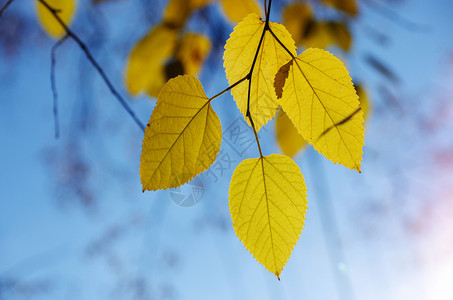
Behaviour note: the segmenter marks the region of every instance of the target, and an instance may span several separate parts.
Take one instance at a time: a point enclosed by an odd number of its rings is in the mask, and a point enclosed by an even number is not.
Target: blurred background
[[[222,122],[223,134],[222,150],[212,168],[181,189],[142,193],[139,170],[143,132],[113,95],[86,56],[71,38],[54,47],[64,33],[43,10],[38,14],[36,0],[12,1],[0,19],[0,299],[418,299],[441,300],[453,299],[453,101],[453,40],[451,36],[453,5],[451,1],[393,0],[319,0],[303,1],[273,0],[270,20],[285,24],[298,45],[298,53],[307,47],[326,48],[344,61],[355,83],[359,85],[363,111],[367,111],[362,174],[332,163],[293,136],[281,112],[259,132],[264,154],[281,153],[292,155],[302,170],[307,184],[309,201],[306,225],[279,281],[253,258],[234,234],[228,208],[228,188],[233,170],[244,159],[258,156],[253,137],[229,92],[212,103]],[[156,103],[155,95],[167,79],[182,73],[197,75],[209,97],[228,87],[222,60],[224,44],[237,22],[250,12],[263,12],[263,1],[193,0],[189,1],[129,0],[92,0],[66,1],[48,0],[49,4],[64,5],[62,16],[89,50],[141,122],[146,124]],[[58,114],[53,113],[56,99]],[[0,8],[8,1],[0,0]]]

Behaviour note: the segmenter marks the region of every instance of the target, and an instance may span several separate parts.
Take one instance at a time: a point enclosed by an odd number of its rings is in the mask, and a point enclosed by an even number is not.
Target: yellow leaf
[[[335,44],[336,44],[342,49],[346,51],[349,51],[351,47],[352,43],[352,39],[351,34],[346,24],[344,23],[332,21],[331,22],[327,22],[327,26],[329,31],[333,38]]]
[[[331,45],[337,45],[341,48],[346,51],[350,50],[352,42],[352,38],[348,28],[345,23],[335,21],[321,22],[315,20],[310,7],[304,3],[294,3],[285,7],[283,14],[283,23],[294,39],[297,45],[302,45],[306,47],[322,48],[326,48]]]
[[[304,37],[302,38],[301,45],[302,45],[308,48],[318,48],[325,49],[330,45],[336,43],[336,37],[332,35],[330,30],[326,23],[312,20],[305,33]]]
[[[214,0],[190,0],[191,6],[192,8],[197,9],[202,8],[202,7],[207,5],[209,4]]]
[[[283,74],[280,70],[276,77],[287,77],[283,89],[282,96],[279,100],[283,108],[301,135],[318,151],[334,162],[356,170],[360,172],[360,165],[362,158],[362,149],[364,142],[363,114],[360,110],[358,98],[350,77],[342,62],[326,51],[318,49],[308,49],[290,62],[289,74]],[[276,84],[281,81],[276,80]]]
[[[163,15],[163,23],[172,28],[177,29],[184,27],[184,26],[194,10],[199,9],[213,1],[211,0],[169,0],[165,11]]]
[[[141,157],[140,173],[143,190],[153,190],[173,188],[188,182],[200,173],[208,169],[214,161],[220,149],[222,135],[220,121],[210,104],[210,100],[206,97],[201,84],[197,78],[185,75],[171,79],[167,82],[159,93],[157,104],[146,129]]]
[[[369,99],[365,89],[360,85],[358,83],[355,87],[357,91],[358,97],[359,95],[360,106],[363,113],[364,120],[366,121],[369,115],[371,109]]]
[[[302,44],[303,39],[313,19],[311,8],[305,3],[298,2],[285,6],[283,13],[283,23],[284,25],[292,36],[296,44],[298,45]]]
[[[356,0],[322,0],[322,2],[335,8],[343,11],[353,16],[357,15],[358,11]]]
[[[125,75],[125,81],[127,89],[132,95],[136,95],[145,89],[152,97],[156,97],[158,93],[166,81],[166,77],[164,67],[165,62],[172,56],[175,50],[177,38],[177,31],[164,25],[158,25],[151,30],[133,49],[128,60]]]
[[[220,0],[223,10],[232,23],[238,23],[242,21],[246,16],[252,13],[259,15],[262,13],[261,9],[256,0]]]
[[[55,18],[43,4],[37,1],[37,12],[39,20],[42,26],[49,35],[54,38],[58,38],[61,37],[65,34],[65,30]],[[65,24],[69,26],[73,17],[75,11],[76,5],[75,0],[46,0],[46,3],[51,7],[55,9],[59,10],[58,15]]]
[[[257,131],[271,119],[275,116],[278,105],[277,97],[273,88],[274,78],[279,68],[292,58],[278,43],[267,30],[257,57],[252,76],[250,96],[250,112],[254,122]],[[250,71],[265,24],[256,14],[251,14],[235,27],[233,32],[225,45],[224,62],[227,76],[230,86],[246,76]],[[247,107],[249,84],[248,79],[231,90],[238,107],[246,119]],[[296,52],[294,42],[288,32],[283,25],[270,22],[269,26],[287,48],[296,56]]]
[[[276,122],[276,138],[279,145],[283,153],[284,154],[290,157],[292,157],[301,149],[306,145],[306,141],[299,133],[287,115],[282,109],[277,113]]]
[[[229,191],[229,203],[234,229],[238,237],[252,254],[266,269],[275,274],[278,278],[283,268],[288,260],[304,226],[305,214],[307,209],[306,188],[300,169],[294,161],[288,157],[283,155],[273,154],[265,157],[244,160],[236,169],[233,174]]]
[[[184,0],[169,0],[165,11],[163,15],[163,23],[170,27],[175,29],[183,27],[188,19],[192,12],[192,9],[190,1]]]
[[[344,23],[332,21],[326,22],[319,22],[313,21],[312,25],[310,30],[306,32],[306,36],[304,38],[301,43],[302,44],[307,47],[318,48],[327,48],[328,46],[335,45],[346,51],[350,50],[352,43],[352,38],[348,28]]]
[[[210,40],[206,37],[199,34],[189,33],[184,36],[182,40],[177,53],[177,56],[181,61],[184,67],[184,73],[190,75],[194,75],[198,74],[201,66],[205,60],[210,51],[211,47]]]

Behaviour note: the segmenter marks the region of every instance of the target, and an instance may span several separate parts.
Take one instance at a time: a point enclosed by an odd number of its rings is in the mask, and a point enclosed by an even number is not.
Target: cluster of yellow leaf
[[[319,48],[326,48],[330,46],[337,46],[345,51],[349,51],[352,45],[352,39],[351,34],[346,23],[339,21],[321,21],[316,19],[309,5],[305,3],[293,3],[287,6],[286,6],[283,12],[283,23],[291,34],[297,45],[302,45],[308,48],[310,47]]]
[[[125,77],[125,84],[130,94],[136,95],[144,91],[152,97],[156,97],[164,84],[170,79],[182,74],[193,75],[197,75],[209,53],[211,48],[211,43],[208,37],[197,33],[183,32],[184,27],[191,14],[196,10],[210,3],[212,0],[170,0],[163,15],[162,22],[156,26],[152,27],[149,31],[134,47],[129,57],[126,68]]]
[[[342,62],[325,50],[310,48],[297,56],[294,40],[283,25],[261,20],[257,14],[250,14],[236,26],[225,46],[224,63],[230,86],[226,91],[230,90],[242,114],[256,132],[274,117],[280,107],[278,126],[283,126],[278,132],[279,136],[299,136],[299,146],[288,145],[285,151],[293,156],[306,141],[330,160],[360,172],[362,149],[364,142],[363,114],[359,107],[358,97],[348,73]],[[236,234],[257,260],[278,277],[289,258],[303,228],[307,206],[305,182],[299,168],[293,160],[283,155],[263,156],[260,149],[259,158],[245,160],[234,170],[229,191],[230,212]],[[177,77],[167,82],[159,92],[157,104],[146,129],[141,158],[140,173],[144,191],[171,188],[187,182],[211,166],[220,150],[221,136],[220,121],[210,105],[211,101],[223,92],[211,98],[206,96],[197,78],[186,75]]]
[[[34,1],[38,4],[36,5],[38,18],[43,28],[51,37],[56,38],[60,38],[65,34],[65,30],[48,9],[39,1]],[[76,7],[76,0],[46,0],[47,4],[54,9],[58,10],[58,14],[62,21],[68,26],[69,26],[74,15]]]
[[[193,12],[215,1],[213,0],[170,0],[164,12],[162,22],[153,28],[136,44],[131,53],[127,63],[125,75],[125,83],[130,95],[136,95],[144,91],[151,97],[156,97],[166,81],[179,75],[197,75],[209,53],[211,48],[211,42],[206,36],[194,33],[183,33],[184,27]],[[250,13],[260,13],[261,9],[255,0],[219,0],[225,14],[232,22],[237,23]]]
[[[286,6],[283,11],[283,23],[291,34],[297,44],[305,47],[322,48],[326,48],[332,46],[336,46],[345,51],[350,51],[352,44],[352,37],[347,24],[344,20],[317,20],[310,5],[305,3],[295,2]],[[306,144],[304,138],[299,134],[294,126],[289,120],[284,111],[282,111],[278,115],[282,117],[276,119],[276,139],[283,153],[291,157],[298,153]],[[325,0],[324,3],[345,12],[351,16],[355,16],[358,13],[356,0],[337,0],[339,1]],[[357,93],[359,97],[360,104],[365,120],[368,113],[369,105],[366,93],[360,86],[356,86]]]
[[[344,12],[345,12],[353,16],[357,15],[358,11],[357,3],[356,0],[321,0],[322,2]]]
[[[178,40],[178,30],[170,27],[164,24],[160,24],[152,29],[134,48],[131,53],[127,64],[125,76],[126,87],[132,95],[136,95],[145,90],[152,97],[156,97],[166,81],[176,76],[184,74],[195,75],[200,71],[201,66],[209,53],[211,46],[209,39],[201,34],[191,33],[184,34],[182,38]]]

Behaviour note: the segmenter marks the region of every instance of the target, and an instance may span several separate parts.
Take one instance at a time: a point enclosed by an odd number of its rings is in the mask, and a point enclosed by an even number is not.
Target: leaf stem
[[[268,30],[274,38],[284,49],[292,58],[293,60],[295,57],[291,52],[281,41],[272,30],[269,26]]]
[[[247,77],[246,75],[245,77],[244,77],[235,83],[224,90],[222,91],[210,98],[207,100],[211,101],[227,92],[241,83],[248,78]]]
[[[267,0],[264,0],[264,6],[266,19],[267,19],[268,13]]]
[[[97,62],[92,55],[85,43],[81,41],[79,37],[69,29],[67,25],[61,19],[58,14],[59,10],[53,8],[44,0],[36,0],[45,6],[54,17],[57,22],[63,27],[66,32],[67,36],[74,40],[86,55],[88,59],[95,69],[96,69],[111,92],[126,111],[133,119],[142,131],[144,131],[145,127],[143,123],[139,120],[137,116],[124,99],[116,89],[108,78],[104,71]]]
[[[250,122],[252,126],[251,126],[253,130],[257,144],[261,159],[262,157],[263,159],[263,154],[261,148],[259,140],[255,127],[253,120],[250,116],[249,118]]]

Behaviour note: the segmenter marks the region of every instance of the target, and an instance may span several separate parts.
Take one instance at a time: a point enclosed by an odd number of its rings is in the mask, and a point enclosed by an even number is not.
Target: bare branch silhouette
[[[1,8],[0,13],[0,17],[1,17],[8,7],[14,0],[8,0],[5,5]]]
[[[85,44],[76,34],[72,32],[59,16],[58,13],[59,11],[53,8],[44,0],[37,0],[46,7],[56,20],[66,31],[66,35],[76,42],[82,50],[86,55],[88,59],[93,66],[98,72],[111,92],[119,102],[126,111],[133,119],[142,131],[144,131],[145,127],[143,123],[139,120],[137,116],[127,103],[126,101],[116,89],[111,82],[103,70],[94,58],[88,48]]]
[[[53,97],[53,112],[54,122],[55,138],[58,139],[60,130],[59,129],[58,107],[58,96],[55,79],[55,70],[56,58],[55,60],[56,51],[60,45],[64,43],[68,37],[68,35],[65,35],[64,37],[57,41],[57,43],[52,47],[51,54],[51,70],[50,74],[51,86]]]

